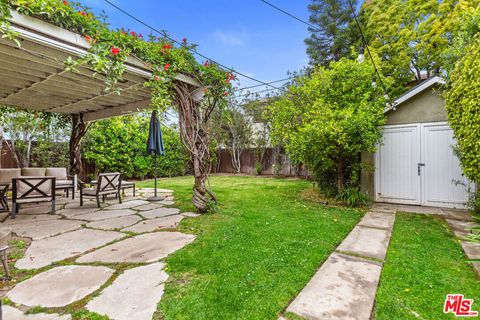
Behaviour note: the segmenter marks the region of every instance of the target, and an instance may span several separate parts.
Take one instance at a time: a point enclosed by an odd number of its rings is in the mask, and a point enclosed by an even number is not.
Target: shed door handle
[[[418,163],[417,168],[418,172],[418,176],[422,175],[421,174],[421,167],[425,166],[425,164],[423,163]]]

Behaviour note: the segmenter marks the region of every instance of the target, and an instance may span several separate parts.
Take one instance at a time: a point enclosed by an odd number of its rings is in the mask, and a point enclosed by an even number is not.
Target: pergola
[[[70,143],[70,170],[76,174],[80,169],[80,140],[86,132],[87,122],[140,111],[149,107],[151,96],[150,89],[143,86],[152,75],[144,62],[137,58],[130,56],[126,63],[126,71],[119,86],[120,94],[105,90],[105,77],[93,71],[88,65],[78,66],[78,72],[65,71],[64,61],[69,57],[78,58],[87,54],[90,44],[80,35],[34,18],[22,15],[12,10],[11,25],[19,35],[20,47],[12,41],[0,38],[0,105],[12,106],[18,108],[72,115],[72,133]],[[176,81],[185,83],[191,87],[195,97],[201,97],[200,83],[193,78],[180,74],[176,76]]]

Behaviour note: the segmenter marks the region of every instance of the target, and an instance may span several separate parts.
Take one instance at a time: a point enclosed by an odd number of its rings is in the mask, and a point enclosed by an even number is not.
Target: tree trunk
[[[72,124],[72,130],[70,139],[69,144],[69,148],[70,166],[69,171],[71,175],[80,175],[82,168],[82,162],[81,157],[80,146],[81,140],[86,133],[89,126],[84,122],[82,114],[71,114]]]
[[[0,123],[0,168],[2,168],[3,149],[4,132],[3,124],[2,126]]]
[[[208,174],[211,172],[212,166],[210,150],[210,120],[212,112],[216,106],[216,101],[211,101],[203,103],[195,100],[192,93],[196,88],[188,84],[181,82],[176,82],[175,88],[176,92],[174,99],[175,104],[178,109],[180,132],[182,143],[189,153],[193,166],[195,184],[194,182],[192,202],[199,213],[206,213],[209,209],[209,203],[213,202],[216,203],[216,196],[207,186]]]
[[[339,193],[343,192],[344,188],[344,163],[343,159],[339,159],[337,162],[337,187],[338,193]]]

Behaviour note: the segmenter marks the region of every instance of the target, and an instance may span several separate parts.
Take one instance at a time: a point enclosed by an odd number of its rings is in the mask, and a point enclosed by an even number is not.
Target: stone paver
[[[360,226],[356,226],[352,231],[338,247],[337,250],[351,253],[367,257],[380,259],[382,260],[385,258],[390,238],[390,231],[386,230],[370,228]]]
[[[127,209],[133,208],[139,206],[147,204],[149,204],[149,202],[144,200],[133,200],[131,201],[126,201],[120,204],[118,203],[105,208],[107,210]]]
[[[136,207],[135,206],[134,210],[144,211],[147,211],[157,209],[163,207],[163,205],[159,203],[153,202],[151,203],[150,203]]]
[[[392,230],[395,219],[395,215],[394,214],[379,212],[368,212],[363,218],[359,224],[357,225],[362,226],[375,228],[379,228],[388,230]]]
[[[110,219],[127,216],[133,215],[137,214],[135,213],[137,212],[130,209],[120,209],[118,210],[103,210],[85,214],[75,216],[75,219],[80,219],[90,221],[97,221]]]
[[[480,260],[480,243],[476,242],[462,241],[461,243],[462,247],[466,254],[469,259],[474,260]]]
[[[197,217],[198,217],[202,214],[191,212],[185,212],[180,214],[184,215],[182,216],[194,218]]]
[[[8,305],[2,306],[3,319],[8,320],[70,320],[73,318],[69,315],[49,314],[44,313],[30,314],[26,315],[21,311],[15,308]]]
[[[114,240],[122,238],[126,235],[119,232],[95,230],[85,229],[81,229],[56,236],[32,242],[30,246],[26,251],[24,258],[20,259],[16,262],[15,267],[19,269],[35,269],[49,265],[53,262],[60,261],[106,244]]]
[[[333,319],[360,319],[365,320],[370,319],[370,315],[373,307],[376,290],[382,267],[380,263],[367,260],[356,257],[333,253],[321,267],[307,285],[286,310],[307,319],[320,319],[324,320]]]
[[[112,319],[119,320],[151,320],[164,291],[164,282],[168,279],[168,275],[163,271],[164,263],[155,263],[127,270],[122,274],[108,287],[101,292],[99,296],[90,301],[86,306],[88,310],[107,316]]]
[[[82,215],[99,211],[100,209],[96,207],[87,207],[83,208],[73,208],[63,209],[56,212],[56,214],[64,216],[68,218],[70,218],[79,219],[78,215]]]
[[[19,236],[32,238],[34,240],[38,240],[81,228],[81,226],[84,222],[80,221],[61,219],[42,219],[38,220],[34,219],[23,219],[23,222],[16,219],[13,219],[4,224],[5,225],[11,227],[12,231]]]
[[[467,211],[466,210],[448,209],[444,208],[446,209],[442,209],[443,215],[444,215],[446,219],[450,219],[468,221],[474,221],[474,219],[471,214]]]
[[[92,293],[108,280],[115,271],[109,268],[98,266],[63,266],[46,271],[16,285],[6,296],[16,303],[28,306],[59,307],[65,306],[79,300]]]
[[[131,215],[127,216],[123,216],[111,219],[96,221],[86,224],[87,227],[91,228],[107,230],[114,230],[123,228],[131,226],[142,220],[142,218],[136,215]]]
[[[15,219],[10,218],[6,220],[3,224],[4,225],[8,225],[8,226],[17,224],[21,224],[36,223],[37,221],[52,220],[56,220],[61,219],[61,216],[48,214],[28,215],[18,214]]]
[[[470,233],[470,229],[478,224],[468,221],[457,220],[451,219],[446,219],[447,222],[453,230],[457,231]]]
[[[154,210],[139,212],[140,215],[147,219],[150,219],[163,217],[171,215],[175,215],[180,213],[180,210],[175,208],[159,208]]]
[[[175,215],[153,219],[147,220],[142,221],[132,226],[120,230],[126,232],[128,231],[138,233],[152,232],[156,230],[163,229],[170,229],[176,227],[179,223],[184,217],[180,215]]]
[[[165,205],[166,206],[170,206],[174,204],[174,201],[170,200],[164,200],[158,203]]]
[[[77,262],[84,263],[96,262],[117,263],[128,262],[132,263],[143,262],[147,263],[151,262],[155,262],[167,256],[171,253],[183,247],[194,240],[195,236],[178,232],[157,232],[155,233],[149,233],[126,239],[100,249],[94,252],[89,253],[77,259]]]

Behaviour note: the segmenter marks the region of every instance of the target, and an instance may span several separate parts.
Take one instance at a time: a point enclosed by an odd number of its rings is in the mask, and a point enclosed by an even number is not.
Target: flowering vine
[[[196,47],[183,38],[180,45],[175,46],[167,36],[157,37],[150,35],[147,40],[137,31],[123,29],[111,30],[104,21],[104,17],[98,17],[88,8],[76,2],[71,2],[64,0],[2,0],[0,4],[0,33],[3,38],[7,38],[20,44],[17,39],[18,34],[13,31],[9,21],[11,17],[10,10],[15,10],[22,14],[40,19],[57,26],[82,35],[90,43],[90,48],[86,56],[79,58],[69,57],[65,62],[66,69],[75,72],[80,65],[88,64],[98,73],[105,75],[105,90],[121,94],[118,84],[126,70],[125,63],[129,56],[135,56],[145,63],[147,68],[152,71],[152,77],[144,85],[151,88],[152,96],[151,105],[163,111],[171,105],[175,75],[182,73],[196,79],[206,88],[205,95],[224,97],[232,91],[231,81],[235,79],[234,75],[225,71],[215,64],[208,61],[202,64],[197,61],[190,51]]]

